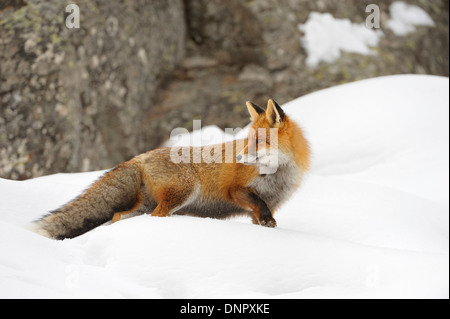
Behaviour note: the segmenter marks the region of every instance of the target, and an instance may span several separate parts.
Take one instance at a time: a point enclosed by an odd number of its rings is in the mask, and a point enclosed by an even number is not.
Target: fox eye
[[[257,144],[264,143],[265,143],[265,140],[263,139],[258,139],[257,142]]]

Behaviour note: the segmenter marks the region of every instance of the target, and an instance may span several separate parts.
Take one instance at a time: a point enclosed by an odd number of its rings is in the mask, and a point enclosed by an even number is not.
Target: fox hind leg
[[[186,204],[189,200],[191,192],[184,190],[186,189],[167,188],[161,192],[160,199],[157,206],[151,214],[151,216],[162,217],[166,217],[178,210]]]
[[[160,202],[153,212],[152,211],[151,216],[158,217],[166,217],[170,214],[173,209],[169,208],[172,206],[167,202]]]
[[[121,220],[124,216],[129,215],[134,213],[138,210],[143,206],[144,202],[142,195],[139,192],[137,198],[137,199],[133,207],[129,210],[115,213],[113,216],[112,221],[112,223],[115,223]]]

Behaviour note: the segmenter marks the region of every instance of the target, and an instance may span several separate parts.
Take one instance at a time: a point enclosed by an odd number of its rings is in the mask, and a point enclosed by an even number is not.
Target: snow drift
[[[299,192],[275,215],[279,228],[271,229],[256,226],[245,220],[220,221],[179,216],[161,219],[144,215],[101,227],[73,240],[53,241],[28,231],[26,227],[28,223],[76,196],[103,173],[61,174],[20,182],[0,179],[0,298],[47,298],[244,298],[448,298],[449,294],[449,79],[440,77],[411,75],[385,77],[357,82],[317,92],[292,101],[284,106],[286,113],[299,122],[310,141],[314,153],[312,170]]]

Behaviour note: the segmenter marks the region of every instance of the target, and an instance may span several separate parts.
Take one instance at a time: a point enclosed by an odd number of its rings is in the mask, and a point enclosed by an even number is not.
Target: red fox
[[[270,99],[266,110],[250,102],[246,103],[252,122],[252,127],[247,139],[228,142],[220,145],[221,152],[212,156],[219,160],[209,163],[180,163],[170,160],[174,152],[174,148],[162,148],[147,152],[121,164],[104,175],[78,197],[34,223],[37,232],[48,237],[60,240],[77,237],[108,221],[117,222],[127,215],[142,214],[150,211],[152,216],[165,217],[174,214],[223,219],[237,215],[247,214],[253,219],[253,223],[268,227],[277,227],[273,214],[293,193],[300,185],[304,173],[308,171],[310,163],[310,152],[308,143],[299,126],[287,116],[276,101]],[[277,166],[273,173],[267,174],[262,170],[271,164],[275,155]],[[190,156],[197,151],[204,151],[206,147],[189,147]],[[276,129],[277,135],[262,134],[265,130]],[[233,152],[224,152],[228,147]]]

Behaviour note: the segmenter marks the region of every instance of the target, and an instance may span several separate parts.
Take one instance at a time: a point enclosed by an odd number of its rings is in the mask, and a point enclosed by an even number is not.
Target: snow
[[[284,106],[286,113],[299,122],[305,131],[313,150],[313,167],[301,188],[275,216],[279,227],[271,229],[253,225],[249,220],[235,219],[225,221],[179,216],[160,219],[145,215],[102,226],[73,240],[55,241],[40,236],[27,230],[28,223],[73,198],[103,173],[59,174],[21,182],[0,179],[0,298],[311,298],[449,298],[449,79],[444,77],[404,75],[365,80],[320,91],[297,99]],[[225,135],[215,127],[207,127],[201,137],[214,141]]]
[[[395,35],[400,36],[404,36],[416,30],[415,26],[426,26],[431,27],[435,26],[434,22],[430,16],[421,8],[417,6],[407,4],[401,1],[397,1],[392,3],[389,9],[391,18],[387,23],[387,27],[393,31]]]
[[[307,53],[306,63],[308,67],[315,68],[323,61],[329,63],[333,62],[340,57],[342,51],[367,55],[377,54],[371,47],[377,47],[380,38],[383,34],[382,31],[367,28],[365,24],[356,24],[347,19],[337,19],[328,13],[311,12],[306,23],[298,25],[299,30],[303,32],[305,36],[300,40]]]

